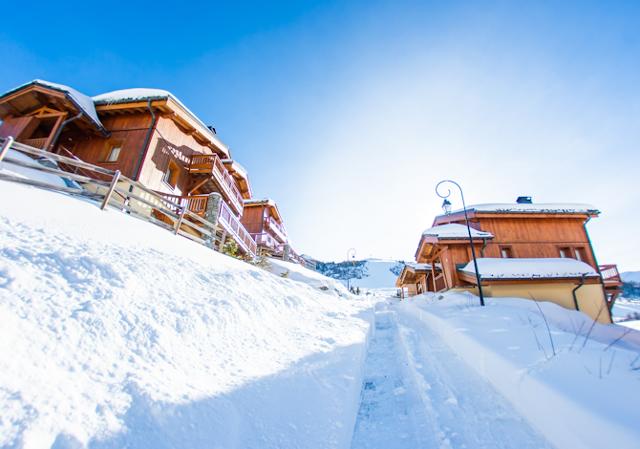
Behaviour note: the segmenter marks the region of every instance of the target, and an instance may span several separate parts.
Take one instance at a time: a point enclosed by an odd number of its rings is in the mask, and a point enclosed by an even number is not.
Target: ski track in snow
[[[454,448],[485,449],[534,449],[551,448],[544,438],[530,427],[507,402],[504,398],[482,379],[444,344],[439,337],[414,317],[402,312],[398,314],[391,303],[379,303],[375,311],[376,324],[365,364],[361,401],[352,442],[352,449]]]

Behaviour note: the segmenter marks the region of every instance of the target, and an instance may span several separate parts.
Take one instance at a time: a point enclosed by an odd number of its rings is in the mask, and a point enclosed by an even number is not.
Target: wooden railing
[[[255,256],[257,253],[257,246],[256,242],[241,223],[240,221],[225,202],[221,200],[217,213],[217,217],[218,221],[224,230],[231,235],[245,253]],[[199,216],[204,217],[209,199],[209,195],[203,195],[181,196],[157,192],[161,196],[166,198],[173,203],[186,208]]]
[[[621,284],[622,282],[619,272],[617,268],[617,265],[613,264],[609,264],[605,265],[600,265],[599,268],[602,278],[605,284],[614,285]]]
[[[226,197],[238,214],[242,215],[243,209],[243,198],[232,176],[228,171],[217,155],[193,154],[190,159],[189,168],[189,173],[204,173],[212,175],[223,191],[223,195]]]
[[[286,231],[282,225],[275,221],[273,217],[268,217],[264,220],[268,228],[273,231],[282,243],[287,243],[287,235]]]
[[[255,256],[257,253],[257,245],[255,241],[241,223],[240,221],[224,201],[219,201],[218,219],[219,223],[224,227],[226,231],[233,235],[237,243],[247,252]]]
[[[72,158],[49,152],[9,140],[10,146],[5,145],[6,139],[0,138],[0,147],[7,150],[0,152],[0,162],[10,164],[58,176],[62,178],[75,181],[78,187],[62,186],[37,179],[26,178],[8,173],[0,173],[0,179],[88,198],[99,201],[103,210],[108,206],[149,222],[201,244],[215,249],[219,246],[218,229],[217,225],[203,218],[189,207],[189,200],[186,204],[166,195],[161,195],[143,185],[124,176],[119,172],[90,164],[76,158]],[[248,254],[255,256],[255,244],[244,228],[240,229],[232,223],[234,218],[225,202],[220,201],[227,208],[221,212],[221,225],[233,235],[237,235],[238,243]],[[29,162],[11,157],[8,149],[36,157],[44,157],[58,165],[46,166],[35,161]],[[195,211],[202,209],[201,196],[193,198],[192,206]]]
[[[27,139],[21,140],[21,142],[32,147],[34,147],[40,149],[44,149],[44,147],[49,137],[45,137],[43,138]]]
[[[185,207],[192,212],[202,217],[205,215],[208,199],[209,195],[201,195],[181,196],[160,192],[156,192],[161,196],[168,199],[172,202],[178,204],[183,207]]]

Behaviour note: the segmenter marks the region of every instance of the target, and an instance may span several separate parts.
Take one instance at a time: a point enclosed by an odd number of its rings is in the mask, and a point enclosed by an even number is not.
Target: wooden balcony
[[[220,225],[236,242],[244,253],[255,255],[257,254],[257,244],[230,208],[224,201],[220,201],[217,213],[217,221]],[[209,195],[200,195],[182,196],[174,195],[158,192],[158,194],[183,207],[187,207],[192,212],[210,221],[214,218],[211,217],[205,217],[208,203]]]
[[[286,243],[288,239],[287,238],[287,234],[284,226],[279,223],[271,217],[267,217],[265,220],[265,226],[274,236],[278,240],[282,243]]]
[[[195,154],[191,156],[188,168],[189,173],[196,175],[203,175],[211,178],[218,187],[221,193],[238,215],[242,215],[243,209],[243,198],[232,176],[227,170],[217,155],[211,155]],[[207,180],[203,180],[203,186]]]
[[[600,265],[599,268],[604,284],[605,288],[616,288],[622,286],[622,281],[616,264],[608,264],[606,265]]]

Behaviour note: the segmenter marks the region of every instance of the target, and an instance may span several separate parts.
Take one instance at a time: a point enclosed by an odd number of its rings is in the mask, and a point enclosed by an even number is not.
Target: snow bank
[[[479,308],[477,297],[467,294],[451,293],[443,296],[425,295],[403,303],[401,308],[404,312],[418,317],[436,333],[471,366],[512,402],[515,408],[557,447],[577,449],[598,449],[603,447],[636,448],[640,437],[640,412],[637,406],[640,401],[640,392],[637,387],[640,376],[635,368],[640,366],[637,356],[640,349],[640,333],[613,325],[596,324],[591,331],[591,339],[585,340],[593,322],[583,314],[564,309],[551,303],[538,303],[549,323],[553,340],[553,349],[542,317],[535,303],[527,300],[502,298],[489,301],[487,307]]]
[[[0,429],[0,447],[49,448],[167,448],[171,447],[210,448],[348,447],[359,402],[362,360],[369,328],[367,305],[364,301],[350,301],[299,282],[287,280],[218,253],[115,210],[102,211],[92,202],[0,181]]]
[[[330,292],[335,295],[354,298],[348,291],[341,282],[323,275],[315,271],[306,268],[298,264],[269,257],[267,270],[276,275],[282,278],[304,283],[320,290]]]
[[[482,278],[489,279],[546,278],[563,278],[587,276],[590,277],[599,276],[589,264],[570,258],[477,258],[477,264]],[[473,262],[469,262],[461,271],[475,274],[475,268]]]

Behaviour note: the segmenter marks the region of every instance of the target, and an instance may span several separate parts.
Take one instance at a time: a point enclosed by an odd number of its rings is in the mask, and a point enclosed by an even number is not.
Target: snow
[[[563,278],[587,276],[589,277],[598,276],[594,269],[586,263],[570,258],[478,258],[477,261],[479,271],[483,279],[507,279],[530,278]],[[471,273],[475,273],[475,268],[472,260],[461,271]]]
[[[411,263],[405,263],[405,265],[415,270],[431,270],[432,266],[431,264],[423,263],[413,263],[409,262]]]
[[[440,225],[425,230],[422,235],[429,237],[435,237],[439,239],[449,239],[468,238],[468,228],[464,225],[453,223]],[[493,236],[490,232],[482,231],[471,228],[472,237],[477,238],[493,238]]]
[[[368,302],[348,299],[301,282],[283,278],[221,254],[113,209],[101,212],[94,202],[12,183],[0,182],[0,427],[0,447],[55,448],[245,448],[348,447],[359,402],[362,364],[369,330]]]
[[[4,159],[0,164],[0,173],[8,174],[29,179],[40,181],[55,186],[64,187],[68,187],[68,184],[61,177],[34,169],[18,166]],[[5,157],[8,159],[13,159],[32,164],[40,163],[37,160],[32,158],[25,154],[15,150],[10,149]],[[56,163],[52,161],[47,161],[52,164]]]
[[[398,276],[391,270],[402,266],[398,261],[387,259],[382,259],[370,258],[365,260],[363,272],[363,277],[359,279],[355,278],[349,280],[349,286],[358,287],[362,289],[395,289],[395,282]]]
[[[65,93],[75,105],[97,125],[100,130],[104,130],[105,128],[99,119],[92,98],[68,86],[39,79],[36,79],[28,83],[22,85],[4,94],[16,91],[30,85],[35,84],[50,88]]]
[[[436,334],[425,327],[414,313],[408,313],[393,300],[386,304],[379,304],[375,313],[375,327],[365,364],[362,398],[351,449],[378,448],[392,449],[439,448],[471,448],[504,449],[513,447],[537,449],[551,448],[544,438],[522,419],[505,399],[456,356]]]
[[[268,265],[267,270],[280,277],[292,280],[298,282],[302,282],[319,290],[331,292],[340,296],[348,297],[350,294],[343,284],[337,280],[325,276],[315,271],[306,268],[298,264],[273,258],[268,258]]]
[[[598,449],[603,447],[638,448],[640,411],[636,404],[640,403],[639,372],[640,332],[614,325],[595,324],[584,314],[562,308],[552,303],[503,298],[489,302],[486,307],[478,307],[478,297],[465,293],[449,293],[444,295],[427,294],[405,301],[397,308],[398,312],[417,319],[422,325],[415,325],[413,330],[421,333],[420,341],[426,341],[436,335],[470,367],[508,400],[516,411],[523,417],[555,447],[578,449]],[[452,396],[457,402],[470,400],[467,392]],[[515,439],[509,447],[521,447],[522,441]],[[553,347],[542,314],[549,324]],[[490,409],[484,421],[495,418]],[[493,422],[469,424],[492,426]]]
[[[245,205],[266,205],[274,207],[276,206],[275,202],[271,199],[267,198],[259,199],[252,198],[254,199],[245,199],[244,202]]]
[[[483,204],[471,205],[467,207],[467,211],[472,211],[490,213],[531,213],[564,214],[599,214],[599,210],[590,204],[578,203],[533,203],[529,204],[525,203],[493,203],[489,204]],[[460,213],[464,211],[461,209],[451,213]]]

